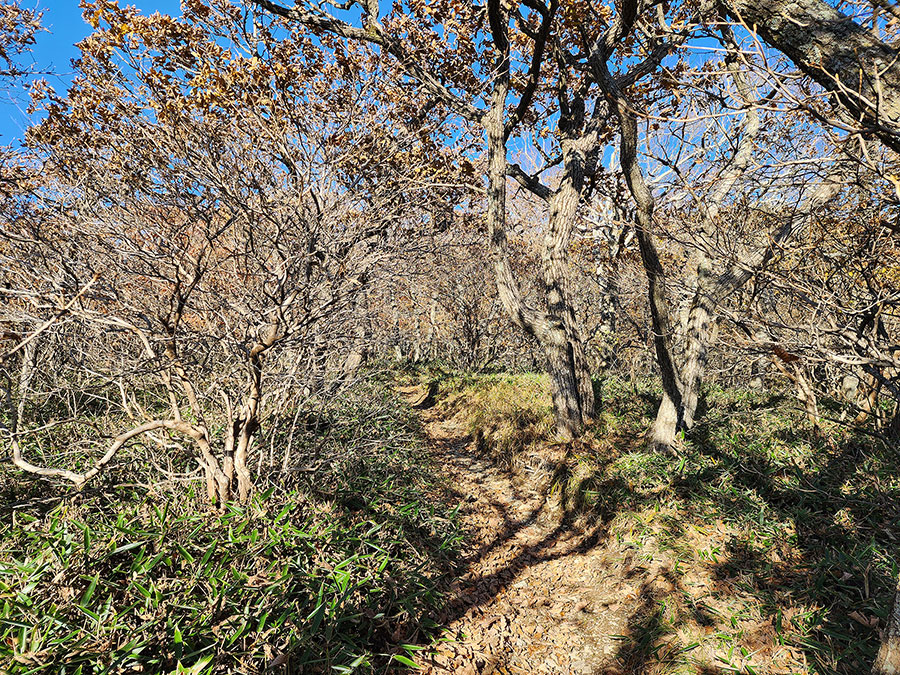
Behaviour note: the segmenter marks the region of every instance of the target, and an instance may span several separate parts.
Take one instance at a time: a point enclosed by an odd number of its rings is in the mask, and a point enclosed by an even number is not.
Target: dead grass
[[[545,376],[530,373],[518,375],[503,374],[480,376],[469,376],[447,379],[440,384],[444,393],[439,404],[443,413],[461,423],[476,441],[479,450],[488,453],[502,465],[510,466],[538,445],[546,445],[552,437],[554,425],[553,413],[549,397],[549,385]]]

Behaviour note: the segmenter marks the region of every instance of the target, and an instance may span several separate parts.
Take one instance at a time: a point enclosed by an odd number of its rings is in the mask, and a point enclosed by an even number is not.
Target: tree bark
[[[900,675],[900,582],[897,589],[892,610],[888,618],[886,627],[883,633],[881,647],[879,651],[872,670],[872,675]]]
[[[737,56],[732,51],[725,60],[736,88],[737,93],[748,107],[742,124],[741,137],[725,171],[716,188],[702,207],[702,223],[700,241],[696,256],[697,278],[695,293],[691,303],[685,335],[686,339],[683,371],[683,423],[686,429],[693,427],[699,399],[699,394],[708,358],[708,353],[716,306],[715,264],[711,253],[714,249],[720,206],[748,166],[760,126],[759,114],[754,102],[749,101],[750,89],[736,64]]]
[[[505,106],[510,84],[509,59],[509,44],[506,35],[505,14],[496,0],[492,0],[487,8],[495,45],[498,49],[490,108],[481,120],[487,136],[488,166],[487,225],[499,297],[508,316],[520,327],[535,337],[545,354],[556,418],[557,432],[562,439],[568,440],[580,435],[583,423],[593,415],[593,393],[583,351],[578,324],[567,295],[567,266],[565,260],[572,224],[567,215],[578,205],[568,188],[551,206],[550,230],[545,249],[545,287],[550,311],[543,312],[528,306],[523,300],[519,286],[511,269],[506,232],[506,186],[508,165],[504,122]]]
[[[610,104],[616,112],[620,126],[620,161],[628,186],[637,206],[635,228],[643,265],[648,282],[648,296],[656,358],[660,371],[663,387],[663,398],[656,418],[649,432],[649,440],[654,445],[670,448],[674,445],[676,433],[681,422],[682,398],[682,386],[672,355],[672,331],[664,270],[660,261],[652,230],[654,221],[654,199],[647,185],[637,159],[637,145],[638,137],[636,116],[630,103],[604,64],[598,64],[598,79]]]
[[[560,317],[565,327],[568,344],[563,367],[571,369],[582,423],[588,423],[594,416],[595,403],[592,383],[583,346],[582,329],[571,299],[569,275],[568,253],[573,225],[583,189],[587,154],[595,143],[595,134],[588,133],[576,138],[565,138],[562,144],[564,171],[560,185],[549,201],[550,211],[550,221],[544,249],[545,291],[548,309],[551,316]]]
[[[895,152],[900,152],[900,52],[877,38],[869,31],[822,0],[722,0],[723,9],[730,17],[757,32],[763,40],[789,57],[799,69],[832,94],[840,105],[847,110],[872,133]]]
[[[508,84],[500,75],[494,88],[491,108],[483,120],[488,142],[488,190],[487,223],[499,296],[507,314],[515,323],[535,337],[545,354],[556,418],[557,432],[564,439],[571,439],[579,434],[584,420],[578,378],[575,371],[576,355],[564,322],[525,305],[510,265],[506,232],[506,173],[507,163],[503,121],[503,114]]]

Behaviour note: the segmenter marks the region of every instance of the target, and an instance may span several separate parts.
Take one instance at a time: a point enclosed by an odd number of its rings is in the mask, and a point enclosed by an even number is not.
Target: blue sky
[[[49,71],[54,74],[45,76],[49,83],[59,92],[64,92],[71,76],[71,60],[78,57],[78,51],[74,45],[90,33],[90,26],[84,22],[78,0],[25,0],[22,4],[26,6],[36,6],[44,10],[43,23],[47,31],[41,33],[26,63],[30,62],[37,71]],[[29,121],[26,111],[29,102],[23,87],[18,90],[0,94],[0,144],[18,144]],[[179,0],[121,0],[121,5],[134,5],[144,13],[161,12],[180,16]]]

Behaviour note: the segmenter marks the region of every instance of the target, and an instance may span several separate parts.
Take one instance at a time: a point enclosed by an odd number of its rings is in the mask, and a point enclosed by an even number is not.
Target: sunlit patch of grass
[[[442,381],[442,389],[447,393],[440,402],[441,410],[448,415],[455,415],[475,439],[480,449],[489,452],[496,458],[507,463],[512,461],[513,457],[537,443],[543,443],[552,438],[554,430],[554,419],[546,376],[533,373],[514,374],[497,374],[478,376],[463,376]]]
[[[613,529],[623,542],[654,548],[658,559],[675,554],[675,568],[687,594],[681,596],[685,605],[703,609],[681,623],[681,630],[693,623],[700,646],[692,652],[698,668],[708,667],[726,672],[817,673],[855,673],[867,670],[878,644],[876,624],[887,615],[896,569],[893,557],[900,528],[896,499],[900,491],[895,451],[838,427],[826,429],[826,437],[815,433],[792,403],[772,394],[714,391],[707,399],[707,413],[699,428],[688,437],[678,457],[651,456],[627,449],[618,460],[606,464],[606,476],[632,488],[622,498],[623,509],[632,511],[647,500],[666,506],[667,515],[652,527],[636,528],[634,519],[615,519]],[[635,402],[626,402],[618,416],[625,423],[638,424]],[[706,636],[705,622],[715,631]]]

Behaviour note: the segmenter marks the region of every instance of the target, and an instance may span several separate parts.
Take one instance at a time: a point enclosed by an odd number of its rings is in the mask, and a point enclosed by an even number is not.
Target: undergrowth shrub
[[[60,497],[61,487],[33,484],[4,466],[0,494],[0,670],[16,673],[92,673],[361,672],[412,663],[416,642],[427,641],[431,610],[439,600],[436,585],[452,567],[459,536],[454,514],[430,497],[434,473],[425,459],[415,421],[385,385],[371,384],[357,388],[315,414],[290,415],[306,422],[292,440],[296,447],[286,473],[271,473],[251,504],[213,513],[205,503],[205,491],[195,483],[179,484],[164,491],[127,484],[105,484],[90,491]],[[284,438],[263,437],[259,446],[279,451]],[[284,434],[283,425],[273,424],[273,434]]]

